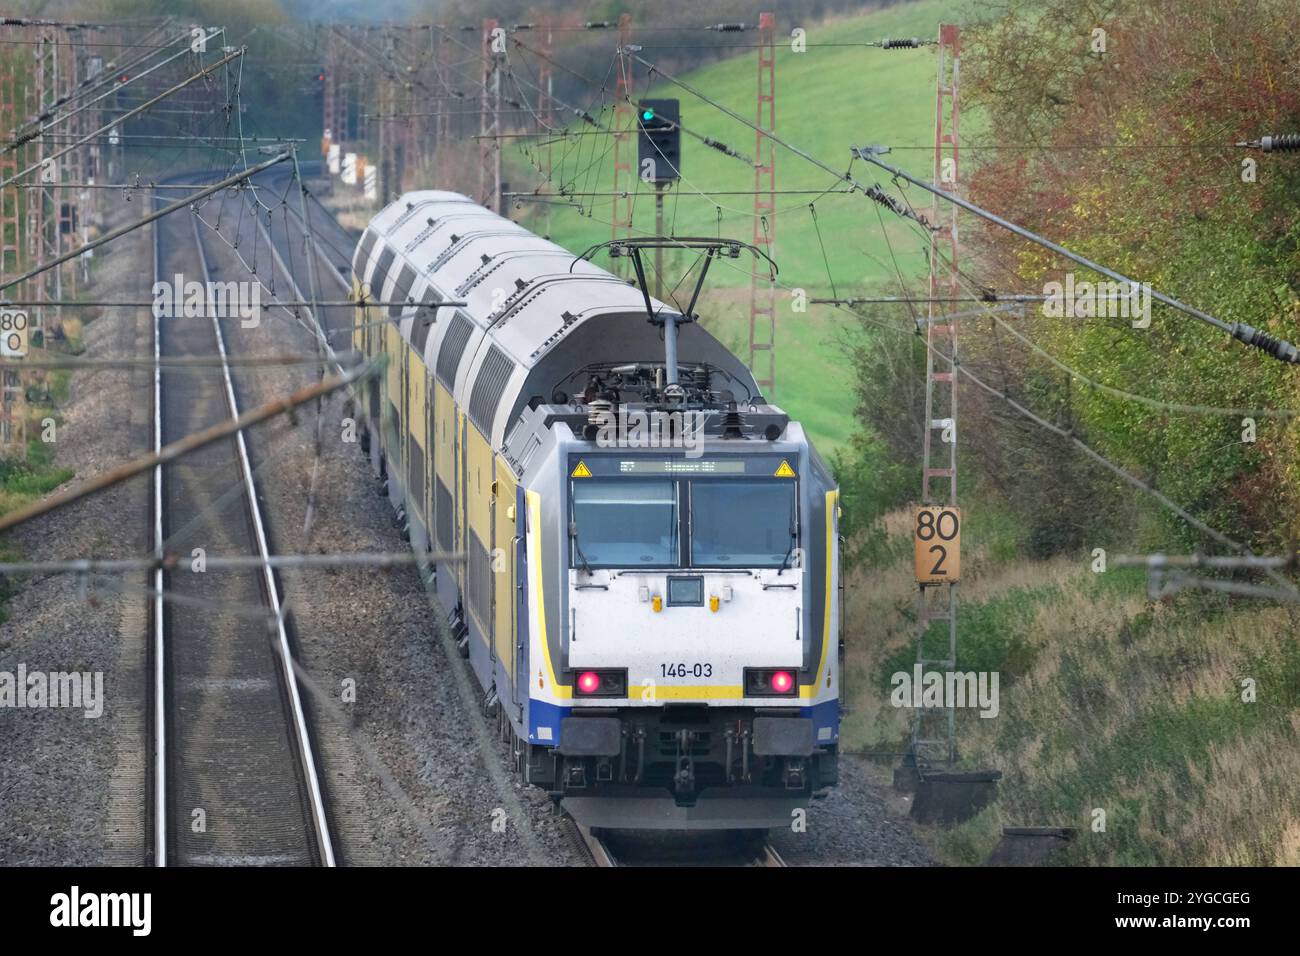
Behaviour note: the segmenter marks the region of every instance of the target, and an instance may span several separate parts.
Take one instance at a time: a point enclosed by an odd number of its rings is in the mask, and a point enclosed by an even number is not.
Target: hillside
[[[982,511],[967,527],[972,543],[963,556],[958,669],[1000,673],[1000,709],[995,720],[969,708],[957,716],[961,768],[997,768],[1003,773],[998,800],[972,820],[952,830],[925,828],[938,854],[949,863],[982,864],[1007,826],[1075,827],[1076,837],[1062,863],[1098,865],[1295,865],[1300,862],[1300,804],[1295,785],[1300,754],[1295,713],[1300,701],[1300,656],[1296,609],[1191,591],[1157,602],[1147,596],[1145,574],[1128,568],[1093,574],[1087,556],[1036,561],[1021,557],[1015,520]],[[848,574],[846,700],[851,712],[842,731],[845,751],[887,755],[907,746],[911,711],[890,707],[890,675],[910,671],[915,657],[915,587],[911,572],[911,511],[888,515],[882,548]],[[882,781],[896,760],[878,757]]]
[[[933,37],[941,20],[954,15],[951,2],[919,0],[865,15],[806,25],[808,50],[793,53],[788,41],[777,43],[777,134],[830,165],[849,167],[851,146],[881,141],[896,149],[895,162],[928,178],[933,156],[935,57],[932,49],[887,51],[848,44],[905,36]],[[831,295],[828,269],[840,297],[896,281],[891,255],[873,204],[859,195],[778,195],[775,253],[781,287],[806,289],[810,297]],[[788,292],[778,295],[777,401],[804,424],[825,452],[845,442],[852,431],[851,370],[838,345],[842,333],[858,324],[844,311],[813,305],[802,315],[790,311]],[[719,192],[752,190],[753,173],[745,164],[683,135],[682,181],[665,199],[667,230],[678,235],[719,234],[749,240],[754,229],[751,196],[710,196]],[[700,312],[706,326],[740,354],[747,354],[749,267],[727,261],[712,271]],[[576,252],[610,238],[611,197],[580,197],[584,209],[526,204],[519,211],[525,223]],[[756,54],[749,52],[680,76],[747,119],[755,114]],[[753,156],[755,132],[673,85],[662,81],[636,96],[680,98],[683,125]],[[605,193],[612,188],[612,162],[607,147],[583,143],[564,152],[555,147],[555,168],[578,192]],[[780,190],[839,188],[834,178],[786,150],[777,151],[777,182]],[[925,272],[925,257],[915,231],[886,213],[885,225],[902,273],[909,281]],[[505,148],[512,189],[531,189],[538,178],[518,149]],[[638,232],[654,231],[654,191],[642,186],[634,199],[633,228]],[[664,270],[675,280],[690,262],[672,263],[668,256]],[[654,62],[656,41],[646,35],[642,56]],[[859,162],[853,172],[868,184],[878,179]],[[778,38],[788,35],[792,25],[778,18]],[[815,200],[816,226],[808,201]],[[609,108],[598,118],[610,122]]]

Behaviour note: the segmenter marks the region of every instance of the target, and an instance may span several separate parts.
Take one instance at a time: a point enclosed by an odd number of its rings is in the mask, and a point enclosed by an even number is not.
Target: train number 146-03
[[[702,678],[712,678],[712,663],[660,663],[661,677]]]
[[[960,573],[960,510],[952,507],[927,506],[917,509],[914,533],[915,578],[919,584],[936,584],[958,581]]]

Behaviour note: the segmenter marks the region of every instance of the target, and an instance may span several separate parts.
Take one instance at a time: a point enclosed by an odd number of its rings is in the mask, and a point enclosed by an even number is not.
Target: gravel
[[[85,596],[75,575],[51,575],[17,582],[0,629],[0,670],[103,672],[105,702],[102,716],[91,720],[75,709],[0,709],[0,865],[87,865],[143,862],[145,840],[146,770],[145,707],[147,602],[141,591],[148,580],[142,575],[93,580]],[[80,370],[71,377],[69,399],[56,411],[61,420],[54,444],[56,464],[75,470],[74,484],[151,447],[152,369]],[[146,474],[16,528],[3,544],[10,558],[49,559],[137,557],[149,551],[150,479]],[[138,275],[151,273],[150,233],[142,229],[97,252],[94,294],[105,299],[139,297]],[[109,309],[83,329],[86,354],[100,357],[152,354],[149,310]],[[111,211],[108,227],[137,214],[128,207]]]
[[[824,800],[814,801],[809,810],[805,832],[771,831],[771,841],[789,865],[915,866],[935,865],[930,851],[916,835],[907,816],[907,801],[879,780],[873,767],[862,757],[842,754],[839,765],[839,783]]]

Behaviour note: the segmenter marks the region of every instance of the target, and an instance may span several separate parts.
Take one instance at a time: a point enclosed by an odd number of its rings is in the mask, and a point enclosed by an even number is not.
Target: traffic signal
[[[657,183],[680,180],[681,157],[680,150],[681,134],[680,125],[680,103],[678,99],[646,99],[638,103],[638,174],[643,181]]]

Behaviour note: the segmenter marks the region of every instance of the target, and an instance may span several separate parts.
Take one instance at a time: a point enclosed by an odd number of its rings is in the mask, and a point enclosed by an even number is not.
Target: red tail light
[[[627,673],[625,669],[580,670],[572,674],[575,697],[623,698],[627,696]]]
[[[798,693],[797,673],[791,670],[775,668],[745,668],[744,673],[744,697],[797,697]]]

